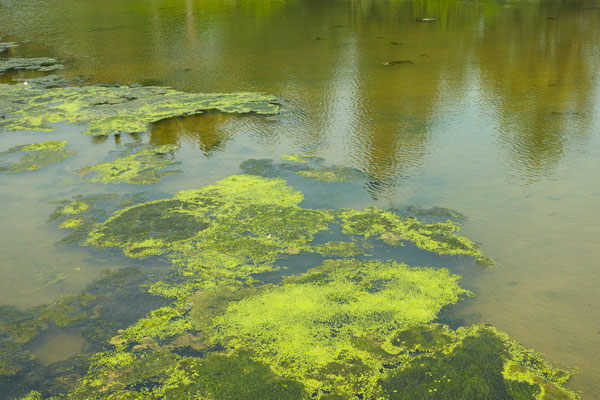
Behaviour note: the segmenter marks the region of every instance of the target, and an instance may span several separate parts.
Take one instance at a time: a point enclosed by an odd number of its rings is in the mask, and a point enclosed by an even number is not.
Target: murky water
[[[329,200],[338,206],[395,205],[446,206],[468,215],[463,231],[499,263],[494,269],[465,277],[464,284],[478,296],[458,306],[458,313],[467,323],[489,322],[560,364],[577,366],[581,371],[572,384],[589,400],[600,394],[600,267],[598,263],[600,227],[600,3],[572,2],[343,1],[253,1],[165,0],[106,2],[86,0],[0,0],[0,40],[20,42],[8,55],[57,57],[68,66],[61,74],[67,77],[83,76],[91,83],[121,82],[171,86],[179,90],[206,92],[256,91],[280,95],[288,112],[276,120],[214,113],[159,122],[139,140],[155,144],[180,144],[176,157],[183,172],[150,186],[62,183],[79,167],[111,158],[108,152],[135,140],[129,137],[98,139],[82,136],[80,127],[63,126],[51,137],[66,140],[79,152],[73,160],[32,173],[0,176],[1,265],[0,302],[23,308],[48,303],[62,293],[78,293],[103,270],[137,264],[114,252],[54,244],[65,234],[46,220],[56,207],[51,201],[99,193],[131,194],[143,190],[149,199],[169,196],[182,189],[196,188],[239,171],[239,163],[250,158],[273,158],[293,152],[322,156],[327,162],[361,169],[372,178],[355,193],[333,191]],[[64,332],[51,338],[37,353],[43,364],[62,360],[59,354],[74,354],[85,347],[81,338]],[[48,138],[47,134],[1,133],[0,149]],[[36,74],[18,73],[1,76],[3,82]],[[424,23],[419,18],[436,18]]]

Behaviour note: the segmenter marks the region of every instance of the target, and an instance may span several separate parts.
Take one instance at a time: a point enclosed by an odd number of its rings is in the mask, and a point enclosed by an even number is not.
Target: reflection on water
[[[241,117],[215,112],[182,117],[177,117],[159,121],[151,126],[149,142],[153,145],[168,145],[166,144],[178,145],[186,141],[199,148],[206,157],[210,156],[213,152],[224,150],[227,142],[233,133],[228,127],[229,123],[235,120],[243,120],[249,117]]]
[[[364,187],[374,201],[387,205],[414,204],[449,206],[471,216],[464,229],[499,261],[496,270],[467,281],[479,292],[476,301],[465,307],[464,316],[469,322],[490,321],[559,362],[580,366],[581,374],[575,384],[589,393],[599,393],[600,317],[593,305],[598,303],[597,245],[600,241],[600,192],[596,183],[600,164],[599,74],[600,60],[600,10],[595,2],[582,1],[465,3],[453,0],[373,1],[136,0],[123,2],[99,2],[91,0],[0,0],[0,38],[21,43],[0,56],[48,56],[60,58],[69,68],[60,73],[68,77],[87,76],[90,81],[169,85],[181,90],[215,92],[248,90],[278,94],[288,111],[277,121],[210,113],[158,122],[148,136],[80,139],[75,145],[88,148],[81,156],[103,158],[105,150],[133,140],[180,145],[177,157],[183,168],[204,173],[185,173],[159,188],[168,193],[197,186],[238,170],[239,161],[249,158],[271,158],[292,151],[322,156],[330,163],[359,168],[371,178]],[[53,249],[52,229],[35,230],[51,208],[46,202],[96,190],[74,186],[59,190],[61,179],[41,175],[28,182],[0,176],[11,192],[2,193],[3,219],[19,228],[3,234],[5,273],[16,284],[0,284],[2,303],[37,304],[56,294],[47,283],[66,272],[68,277],[53,286],[76,280],[79,288],[94,277],[86,251]],[[365,205],[360,193],[344,193],[346,204]],[[1,75],[0,81],[38,76],[38,72]],[[28,224],[18,222],[28,209],[35,210]],[[24,277],[20,271],[41,270],[34,278]],[[1,151],[19,140],[4,138]],[[35,251],[25,251],[33,241],[38,244]]]

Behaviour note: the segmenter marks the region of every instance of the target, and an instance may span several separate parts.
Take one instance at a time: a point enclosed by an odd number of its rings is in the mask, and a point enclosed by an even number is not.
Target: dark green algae
[[[550,364],[491,326],[479,325],[454,329],[434,322],[441,309],[471,294],[458,285],[459,277],[444,269],[410,267],[399,263],[370,259],[368,243],[392,246],[411,245],[433,254],[465,255],[480,259],[485,257],[475,243],[457,233],[461,225],[453,221],[425,223],[416,218],[373,207],[365,209],[313,210],[300,207],[303,195],[291,188],[282,179],[243,175],[232,176],[204,188],[180,192],[172,198],[139,203],[120,209],[107,219],[93,225],[86,242],[96,247],[120,247],[129,258],[160,256],[171,262],[170,271],[140,286],[140,290],[167,301],[127,327],[104,333],[104,351],[90,355],[88,372],[73,383],[61,398],[162,398],[242,399],[251,398],[364,398],[436,398],[577,399],[578,395],[564,386],[572,372]],[[325,258],[321,264],[303,273],[286,272],[280,261],[314,252]],[[91,211],[82,198],[57,208],[55,218],[78,217]],[[337,224],[346,239],[315,244],[315,235],[329,230]],[[283,278],[280,284],[263,284],[256,280],[257,273],[279,270]],[[33,391],[28,398],[39,396]]]

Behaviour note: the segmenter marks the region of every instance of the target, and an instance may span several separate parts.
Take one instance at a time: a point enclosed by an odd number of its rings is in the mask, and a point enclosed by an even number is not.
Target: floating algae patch
[[[257,93],[186,93],[163,87],[111,87],[89,86],[54,88],[28,87],[24,85],[4,85],[0,86],[0,131],[53,131],[57,123],[67,123],[86,124],[87,128],[83,133],[91,135],[109,135],[123,133],[137,133],[147,131],[149,124],[172,117],[199,114],[208,110],[213,110],[230,113],[254,113],[264,115],[278,114],[280,109],[275,96]]]
[[[0,53],[3,53],[5,50],[19,46],[16,43],[12,42],[0,42]]]
[[[296,154],[289,154],[280,156],[282,163],[274,163],[273,160],[265,159],[252,159],[244,161],[240,166],[244,173],[268,177],[284,177],[292,173],[302,177],[323,182],[352,182],[366,179],[368,175],[357,169],[338,165],[330,166],[326,166],[322,165],[324,160],[320,157]]]
[[[361,236],[366,239],[376,238],[394,246],[400,246],[409,241],[419,248],[441,254],[462,254],[475,257],[478,263],[485,266],[494,265],[494,261],[483,255],[478,245],[467,238],[456,234],[460,228],[459,224],[450,220],[430,224],[424,223],[413,217],[404,218],[392,211],[388,211],[372,206],[360,211],[351,209],[341,210],[339,215],[342,221],[342,233]]]
[[[6,171],[12,173],[35,170],[64,160],[77,153],[66,149],[67,142],[63,141],[47,141],[45,142],[16,146],[6,151],[0,153],[0,171]],[[10,163],[5,158],[18,153],[23,153],[22,157],[18,161]]]
[[[423,326],[399,333],[392,341],[393,345],[397,346],[404,351],[415,352],[417,355],[404,362],[402,367],[392,371],[379,381],[378,396],[387,399],[506,399],[579,399],[578,394],[564,386],[571,375],[571,371],[558,368],[543,360],[539,354],[525,348],[505,334],[490,326],[480,325],[466,327],[453,331],[445,326],[435,325]]]
[[[293,153],[294,154],[281,155],[280,158],[283,161],[287,161],[297,163],[307,163],[311,162],[314,163],[318,163],[322,161],[323,159],[319,157],[308,155],[304,155]]]
[[[359,387],[364,387],[375,372],[382,368],[382,364],[373,360],[369,353],[356,348],[352,342],[352,338],[377,335],[386,336],[398,328],[414,326],[432,321],[443,306],[457,302],[460,296],[469,293],[457,286],[458,276],[449,275],[448,271],[423,268],[410,268],[405,265],[393,263],[329,260],[321,267],[310,271],[306,274],[287,279],[283,284],[256,296],[252,296],[230,305],[225,314],[214,319],[215,339],[234,348],[252,348],[259,359],[271,365],[278,373],[295,377],[313,390],[333,389],[353,394]],[[333,378],[332,387],[322,387],[323,383],[313,384],[314,376],[321,374],[327,375],[330,368],[336,368],[331,364],[356,365],[359,372],[347,382],[341,376]]]
[[[35,70],[43,72],[47,72],[66,68],[63,65],[58,63],[57,59],[45,57],[39,58],[16,58],[0,59],[0,74],[1,74],[7,71],[16,70]],[[3,85],[1,91],[5,90],[4,86],[8,85]]]
[[[109,217],[115,210],[145,201],[143,194],[138,193],[121,197],[117,194],[113,193],[85,196],[76,196],[70,200],[55,201],[54,204],[60,204],[49,217],[48,222],[60,221],[58,227],[62,229],[71,229],[70,233],[58,242],[61,244],[66,244],[81,243],[86,241],[90,231],[94,229],[95,225]]]
[[[181,172],[172,170],[160,172],[162,170],[174,165],[174,151],[178,147],[174,145],[162,145],[164,146],[148,147],[139,149],[133,148],[134,153],[122,156],[112,161],[102,163],[82,168],[76,171],[81,175],[85,176],[92,174],[93,176],[84,180],[95,182],[112,183],[151,184],[159,182],[162,177]],[[126,149],[124,153],[130,153],[132,149]]]
[[[303,177],[324,182],[345,182],[365,179],[367,175],[361,171],[353,168],[342,166],[332,166],[330,167],[322,167],[311,169],[296,171],[297,174]]]
[[[277,376],[268,366],[253,359],[245,352],[239,352],[226,354],[213,352],[208,354],[204,358],[184,357],[165,351],[159,350],[139,357],[115,353],[99,354],[88,375],[75,390],[68,395],[67,399],[87,399],[134,398],[175,400],[182,399],[266,399],[278,400],[282,399],[299,400],[308,398],[303,386],[295,381]]]
[[[458,234],[460,224],[450,221],[428,223],[374,207],[363,210],[316,210],[299,207],[304,196],[280,179],[238,174],[199,189],[182,191],[171,198],[127,204],[107,218],[99,219],[88,235],[89,245],[121,248],[128,257],[165,256],[172,262],[169,272],[138,287],[154,299],[163,298],[126,327],[110,318],[112,307],[100,307],[113,296],[94,297],[104,292],[93,289],[82,298],[62,298],[51,313],[42,308],[45,322],[85,327],[84,336],[106,341],[101,352],[93,355],[90,369],[64,397],[70,399],[146,398],[155,399],[203,398],[220,399],[271,398],[358,399],[439,398],[576,399],[578,395],[563,386],[572,372],[556,368],[493,328],[482,325],[451,330],[448,326],[433,323],[442,309],[471,294],[458,285],[459,277],[444,269],[410,267],[394,261],[349,258],[370,256],[362,245],[375,242],[381,246],[413,243],[417,248],[442,254],[460,254],[484,258],[476,244]],[[312,252],[328,259],[304,274],[291,275],[283,270],[281,284],[262,284],[253,279],[257,273],[279,269],[287,257],[301,257]],[[64,223],[89,216],[95,209],[93,201],[77,198],[62,204],[53,215]],[[118,290],[142,269],[118,271],[97,281]],[[333,230],[341,235],[318,235],[337,238],[333,241],[315,243],[315,235]],[[119,297],[118,303],[132,302]]]

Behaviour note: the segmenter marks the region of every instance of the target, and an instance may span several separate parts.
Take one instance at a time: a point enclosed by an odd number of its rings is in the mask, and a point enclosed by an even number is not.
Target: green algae
[[[18,173],[28,171],[37,170],[41,168],[64,160],[71,156],[76,154],[76,152],[65,149],[67,142],[63,141],[47,141],[33,144],[15,146],[8,150],[0,153],[0,162],[3,166],[0,165],[0,171],[6,171],[12,173]],[[18,161],[11,163],[6,161],[6,157],[15,153],[24,153]]]
[[[66,68],[63,64],[59,64],[57,59],[45,57],[41,57],[39,58],[16,58],[0,59],[0,74],[13,70],[35,70],[43,72],[47,72]]]
[[[94,175],[90,178],[84,180],[94,182],[109,183],[150,184],[159,182],[163,176],[171,175],[182,171],[170,171],[158,172],[168,167],[174,165],[174,151],[178,147],[173,145],[163,145],[154,147],[142,148],[131,154],[125,155],[114,160],[82,168],[76,171],[83,176],[90,174]],[[125,153],[131,152],[127,149]]]
[[[365,253],[357,244],[378,240],[393,247],[408,242],[421,249],[442,254],[484,257],[476,244],[457,234],[461,225],[452,221],[426,223],[373,207],[362,210],[315,210],[299,207],[304,196],[281,180],[239,174],[199,189],[183,191],[171,198],[128,204],[91,229],[87,242],[93,246],[121,248],[127,256],[137,258],[160,254],[172,262],[172,270],[160,279],[147,282],[144,290],[166,300],[117,333],[114,323],[95,340],[106,340],[103,352],[94,354],[89,371],[64,398],[74,399],[157,398],[163,399],[194,398],[228,399],[261,398],[382,398],[443,398],[578,399],[578,395],[564,386],[572,371],[554,367],[501,332],[485,325],[455,329],[433,322],[443,307],[451,305],[470,293],[458,285],[459,277],[444,269],[416,268],[393,262],[346,259]],[[331,259],[305,273],[293,275],[280,271],[284,278],[280,284],[261,284],[253,279],[256,273],[278,270],[288,257],[304,257],[304,253],[317,253]],[[87,324],[84,313],[97,315],[87,328],[101,330],[111,311],[95,305],[100,299],[83,299],[73,312],[62,304],[65,324]],[[53,217],[67,221],[85,217],[95,209],[90,201],[80,198],[62,204]],[[329,230],[337,224],[347,239],[314,244],[316,234]],[[98,281],[117,289],[138,269],[109,275]],[[53,321],[51,313],[45,312],[45,321]],[[73,299],[56,303],[69,305]]]
[[[86,241],[90,232],[95,228],[96,224],[107,218],[113,212],[118,209],[145,201],[142,193],[138,193],[121,197],[113,193],[86,196],[76,196],[72,199],[52,202],[59,205],[49,217],[48,222],[60,221],[59,228],[64,229],[70,229],[70,233],[58,242],[63,245],[74,244],[80,244]]]
[[[437,207],[425,208],[420,206],[412,205],[407,207],[406,211],[409,215],[422,218],[427,217],[435,218],[445,220],[453,220],[460,221],[465,219],[465,216],[461,213],[457,211],[444,207]]]
[[[13,48],[18,46],[16,43],[12,42],[0,42],[0,53],[1,53],[8,49]]]
[[[299,176],[324,182],[346,182],[360,180],[366,178],[366,174],[359,170],[352,168],[341,166],[333,166],[329,167],[322,167],[304,170],[300,170],[296,172]]]
[[[228,113],[254,113],[264,115],[277,114],[280,110],[275,96],[257,93],[185,93],[162,87],[108,87],[90,86],[55,88],[28,87],[24,85],[0,85],[0,131],[53,131],[58,123],[86,124],[87,128],[83,133],[91,135],[110,135],[122,133],[135,133],[147,131],[149,124],[171,117],[199,114],[208,110],[215,110]]]
[[[230,177],[201,189],[182,191],[170,199],[152,201],[121,210],[90,233],[89,243],[98,247],[121,247],[128,256],[135,257],[172,253],[177,253],[191,260],[194,255],[205,259],[216,256],[223,247],[228,252],[242,256],[246,251],[252,251],[252,246],[258,246],[263,250],[282,251],[280,235],[294,240],[292,244],[300,245],[310,240],[291,229],[325,229],[326,225],[321,222],[309,224],[311,217],[322,219],[324,215],[316,211],[300,209],[297,205],[302,199],[302,193],[294,191],[281,180],[271,180],[253,176],[238,175]],[[286,228],[286,221],[291,222],[293,216],[299,218],[304,214],[305,218]],[[277,217],[270,217],[268,212],[278,212]],[[308,227],[300,227],[299,223],[307,223]],[[254,253],[259,254],[256,247]]]
[[[24,367],[24,365],[30,361],[32,357],[31,353],[24,351],[20,344],[8,339],[0,337],[0,377],[14,375],[20,372]]]
[[[460,296],[469,293],[457,286],[458,277],[449,274],[447,270],[437,270],[429,268],[409,268],[405,265],[391,263],[330,260],[321,269],[317,268],[296,279],[288,279],[280,286],[230,305],[225,314],[214,319],[216,334],[214,338],[234,348],[252,348],[257,354],[258,359],[268,362],[279,374],[293,376],[313,390],[323,389],[312,382],[311,375],[330,369],[331,363],[344,364],[349,361],[355,364],[357,359],[364,368],[356,378],[357,382],[336,382],[335,387],[339,390],[350,384],[353,391],[356,386],[364,385],[373,372],[381,368],[381,364],[373,363],[368,354],[354,348],[351,338],[375,335],[387,336],[396,329],[427,323],[433,320],[442,307],[457,302]]]
[[[295,153],[291,153],[293,154],[281,155],[280,158],[283,161],[287,161],[297,163],[301,163],[318,162],[322,161],[322,159],[318,157],[314,156],[297,154]]]
[[[406,346],[409,351],[419,351],[417,355],[404,364],[402,368],[395,369],[379,382],[380,390],[378,394],[387,399],[423,399],[432,398],[455,399],[480,398],[499,399],[579,399],[578,394],[563,385],[572,372],[554,366],[543,360],[539,354],[526,349],[503,333],[492,327],[484,325],[459,328],[456,332],[442,325],[420,327],[409,332],[400,332],[395,343]],[[510,373],[517,369],[519,373]]]
[[[299,176],[310,179],[328,183],[335,182],[352,182],[362,180],[367,178],[368,175],[357,169],[339,165],[329,166],[322,165],[324,160],[320,157],[296,154],[281,155],[280,157],[283,163],[275,163],[271,160],[267,159],[262,159],[258,160],[254,159],[247,160],[241,163],[240,167],[244,173],[268,177],[286,177],[291,171]]]
[[[147,354],[143,357],[126,357],[118,356],[114,353],[106,353],[96,359],[91,372],[73,392],[69,394],[68,399],[142,398],[147,399],[254,399],[303,399],[308,397],[302,386],[297,382],[275,375],[268,366],[252,359],[245,351],[227,354],[213,352],[208,354],[204,358],[184,357],[160,350]]]
[[[342,233],[361,236],[366,239],[375,238],[394,246],[401,246],[406,242],[410,242],[419,248],[441,254],[449,254],[453,255],[462,254],[475,257],[478,263],[485,266],[494,265],[494,261],[483,255],[478,245],[467,238],[456,234],[460,227],[458,223],[452,221],[440,222],[428,224],[411,217],[404,218],[393,212],[380,209],[372,206],[361,211],[348,209],[341,211],[339,215],[342,221]]]

